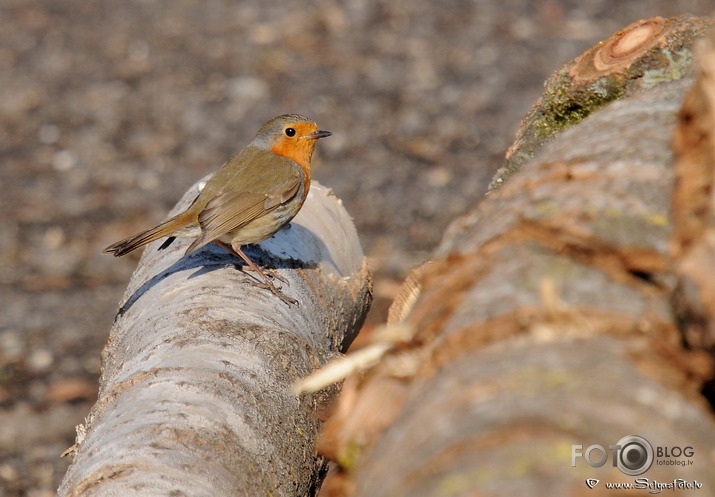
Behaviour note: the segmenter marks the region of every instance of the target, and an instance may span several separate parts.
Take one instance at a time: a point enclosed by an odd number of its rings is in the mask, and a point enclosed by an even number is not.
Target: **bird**
[[[187,209],[155,226],[106,247],[103,252],[119,257],[158,239],[169,236],[159,249],[166,248],[176,237],[195,238],[186,250],[185,256],[212,242],[239,257],[262,278],[264,283],[256,285],[269,290],[288,305],[297,304],[295,300],[284,295],[243,251],[242,246],[265,241],[288,224],[297,214],[306,200],[311,182],[311,159],[318,140],[332,135],[331,131],[321,130],[313,120],[298,114],[284,114],[270,120],[263,125],[253,139],[243,150],[223,164],[208,181]]]

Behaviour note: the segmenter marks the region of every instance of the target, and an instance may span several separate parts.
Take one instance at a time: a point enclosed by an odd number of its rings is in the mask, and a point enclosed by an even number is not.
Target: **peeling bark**
[[[84,435],[75,448],[75,458],[59,490],[59,496],[121,495],[274,496],[311,495],[319,484],[325,462],[315,453],[315,439],[320,424],[317,412],[336,391],[298,398],[291,393],[290,385],[350,345],[363,320],[370,303],[370,277],[352,221],[340,203],[329,191],[315,183],[303,208],[288,228],[248,253],[258,263],[275,266],[285,280],[283,291],[300,302],[291,308],[267,290],[250,285],[255,277],[236,268],[237,259],[212,244],[190,256],[182,256],[189,241],[178,239],[167,250],[157,251],[160,240],[148,246],[131,280],[105,348],[99,398],[88,418]],[[185,208],[196,193],[195,185],[175,209]]]
[[[684,331],[686,341],[692,348],[702,348],[712,353],[715,349],[715,255],[715,35],[711,32],[700,56],[696,83],[688,94],[679,115],[679,122],[674,139],[674,146],[677,159],[675,168],[677,181],[673,197],[673,215],[675,223],[673,242],[673,252],[677,261],[678,287],[674,300],[679,321]],[[715,385],[711,382],[707,389],[708,394],[715,400]]]

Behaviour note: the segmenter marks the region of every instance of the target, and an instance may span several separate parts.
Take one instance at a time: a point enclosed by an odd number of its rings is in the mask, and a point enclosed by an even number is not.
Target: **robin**
[[[241,250],[243,245],[259,243],[269,238],[291,221],[301,208],[307,196],[311,181],[310,163],[317,140],[332,135],[330,131],[320,130],[314,121],[298,114],[285,114],[266,122],[245,149],[225,163],[212,177],[187,209],[156,226],[108,246],[103,252],[119,257],[162,237],[169,236],[159,249],[166,248],[177,237],[195,237],[184,254],[190,254],[212,241],[240,258],[263,279],[263,284],[256,285],[268,289],[289,305],[298,302],[286,296],[267,278],[265,273]]]

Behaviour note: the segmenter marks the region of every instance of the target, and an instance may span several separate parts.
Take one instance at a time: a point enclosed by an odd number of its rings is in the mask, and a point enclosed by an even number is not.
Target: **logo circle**
[[[617,466],[622,473],[632,476],[636,476],[644,473],[652,466],[654,458],[654,452],[650,443],[645,439],[639,436],[632,435],[624,437],[617,443],[621,448],[618,454],[617,461]]]

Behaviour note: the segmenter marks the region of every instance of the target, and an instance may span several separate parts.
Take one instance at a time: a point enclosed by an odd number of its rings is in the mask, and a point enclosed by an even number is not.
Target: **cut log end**
[[[569,74],[573,79],[581,81],[591,81],[615,73],[622,71],[645,54],[660,42],[670,29],[673,20],[666,20],[661,17],[656,17],[638,21],[619,31],[605,41],[596,45],[577,59]]]

